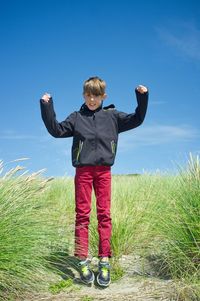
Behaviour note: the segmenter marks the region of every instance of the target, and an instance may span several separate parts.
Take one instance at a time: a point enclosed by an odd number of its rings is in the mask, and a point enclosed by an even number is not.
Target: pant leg
[[[76,207],[75,236],[75,250],[74,255],[83,258],[88,256],[88,228],[90,220],[91,204],[91,199],[93,180],[93,170],[89,167],[82,167],[76,169],[75,182],[75,201]]]
[[[112,257],[110,243],[112,227],[111,220],[111,215],[110,211],[111,205],[111,174],[110,167],[106,166],[96,166],[94,178],[94,182],[93,182],[96,198],[97,216],[98,222],[99,244],[99,257]]]

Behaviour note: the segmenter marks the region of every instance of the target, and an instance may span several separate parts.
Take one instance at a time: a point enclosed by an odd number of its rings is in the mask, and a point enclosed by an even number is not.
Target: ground
[[[174,282],[170,279],[165,279],[158,276],[156,270],[150,265],[149,261],[143,259],[139,256],[133,255],[124,255],[120,260],[120,264],[126,273],[117,281],[112,282],[108,288],[102,289],[95,285],[90,287],[80,284],[77,272],[73,270],[73,274],[76,275],[74,279],[74,285],[66,290],[55,295],[49,294],[36,296],[30,300],[39,301],[94,301],[105,300],[114,301],[118,300],[131,301],[173,301],[178,300]],[[92,263],[93,267],[97,266],[97,259],[93,257]]]

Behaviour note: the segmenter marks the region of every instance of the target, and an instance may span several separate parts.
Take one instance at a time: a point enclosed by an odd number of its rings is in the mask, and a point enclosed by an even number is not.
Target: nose
[[[90,98],[91,101],[94,101],[94,97],[92,95]]]

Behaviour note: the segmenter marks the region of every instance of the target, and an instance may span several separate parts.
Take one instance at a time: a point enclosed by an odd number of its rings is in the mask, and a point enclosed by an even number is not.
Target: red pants
[[[96,203],[98,224],[99,242],[99,248],[98,257],[111,257],[110,241],[111,235],[111,229],[112,229],[110,213],[111,197],[111,171],[109,166],[88,166],[76,168],[75,183],[75,191],[76,211],[75,234],[75,256],[78,256],[80,258],[84,258],[88,256],[88,228],[90,220],[92,188],[93,186],[96,198]]]

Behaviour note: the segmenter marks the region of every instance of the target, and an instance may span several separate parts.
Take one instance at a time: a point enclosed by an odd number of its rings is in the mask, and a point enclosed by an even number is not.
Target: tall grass
[[[180,293],[183,299],[187,296],[188,300],[198,300],[200,297],[200,195],[200,169],[199,158],[190,156],[186,168],[179,168],[179,173],[176,175],[158,174],[146,174],[138,177],[122,176],[113,178],[112,217],[113,224],[112,247],[114,256],[120,257],[121,255],[136,252],[140,252],[151,258],[156,263],[157,273],[163,276],[167,276],[182,282]],[[94,235],[97,226],[95,221],[93,220],[91,231],[92,252],[97,252],[98,235]]]
[[[138,176],[113,176],[112,185],[112,221],[113,227],[111,243],[114,258],[118,259],[125,254],[139,253],[149,257],[156,266],[158,275],[171,277],[179,284],[180,300],[198,300],[200,283],[199,277],[200,269],[200,169],[199,158],[190,156],[187,166],[179,169],[177,175],[162,174],[158,173]],[[73,255],[74,241],[74,193],[73,180],[69,178],[59,178],[49,182],[42,177],[41,173],[29,175],[23,173],[17,176],[20,171],[20,167],[16,167],[0,178],[0,298],[8,296],[10,292],[20,295],[23,291],[37,290],[46,283],[46,289],[50,282],[56,277],[56,273],[50,272],[48,268],[50,264],[56,261],[60,254]],[[98,253],[98,238],[94,196],[91,216],[90,233],[90,254],[96,257]]]
[[[22,296],[24,292],[35,291],[35,292],[48,286],[54,276],[53,274],[49,277],[49,258],[54,250],[62,243],[62,248],[66,240],[60,230],[67,224],[62,221],[62,216],[66,213],[61,211],[64,206],[58,206],[56,197],[51,198],[51,192],[47,199],[45,192],[49,185],[48,180],[41,177],[42,171],[28,175],[26,170],[24,173],[22,166],[17,166],[6,172],[3,171],[4,165],[1,160],[0,165],[1,178],[0,179],[0,300],[8,300],[8,296]]]
[[[153,206],[154,210],[153,219],[157,222],[154,222],[153,233],[154,237],[160,238],[154,242],[154,249],[158,248],[160,255],[160,259],[163,269],[167,269],[170,275],[175,279],[184,279],[185,283],[185,286],[182,293],[187,295],[188,291],[191,298],[200,298],[200,170],[199,157],[194,158],[191,154],[186,168],[179,168],[179,175],[175,177],[174,187],[169,191],[158,205]]]

